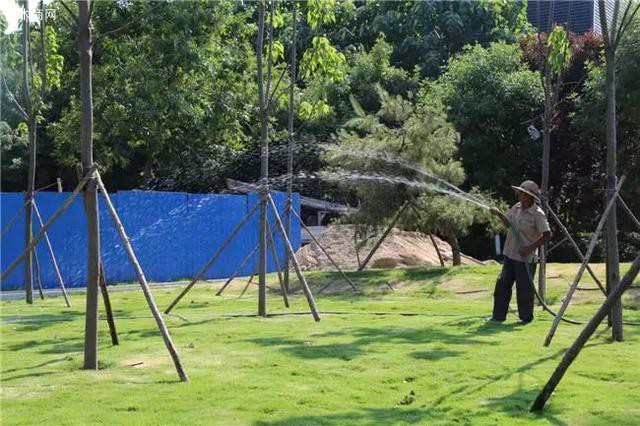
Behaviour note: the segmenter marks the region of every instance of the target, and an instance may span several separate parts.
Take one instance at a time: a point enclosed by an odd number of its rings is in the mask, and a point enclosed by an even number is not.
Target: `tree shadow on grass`
[[[438,421],[442,422],[447,418],[446,413],[427,409],[382,408],[367,408],[367,409],[338,413],[324,414],[316,416],[312,415],[292,417],[270,421],[261,421],[253,422],[254,426],[281,426],[288,425],[323,426],[327,425],[346,424],[369,426],[376,426],[386,424],[427,424]]]
[[[37,331],[48,327],[55,326],[62,322],[70,322],[84,317],[84,312],[80,311],[64,311],[57,314],[15,315],[2,318],[2,325],[14,324],[17,332],[22,332]]]
[[[330,358],[349,360],[371,351],[369,347],[375,344],[404,344],[413,346],[434,343],[446,345],[491,345],[497,342],[477,339],[471,334],[452,334],[438,328],[427,328],[423,329],[409,328],[386,328],[365,327],[336,331],[315,335],[307,341],[285,337],[256,338],[248,340],[262,346],[279,346],[282,351],[294,356],[307,359]],[[317,344],[316,342],[328,338],[340,338],[351,339],[347,342]],[[440,360],[446,356],[456,356],[462,353],[457,351],[442,351],[437,355],[433,354],[430,356],[438,356]],[[416,357],[421,356],[418,351]]]
[[[56,339],[34,340],[30,340],[9,345],[8,344],[8,349],[12,351],[18,351],[33,348],[37,348],[37,352],[43,354],[56,354],[82,351],[84,347],[83,341],[80,339],[73,338],[69,339]]]

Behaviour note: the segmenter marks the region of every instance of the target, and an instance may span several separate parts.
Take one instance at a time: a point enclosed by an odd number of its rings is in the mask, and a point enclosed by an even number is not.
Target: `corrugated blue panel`
[[[65,286],[70,287],[79,287],[86,286],[87,247],[87,228],[82,195],[78,195],[70,206],[55,222],[49,229],[47,233],[51,242]],[[69,197],[71,193],[38,193],[35,199],[45,224],[55,212]],[[44,239],[39,243],[38,250],[39,256],[43,264],[43,283],[45,288],[53,288],[57,286],[52,264],[48,256],[44,256],[46,249]],[[40,228],[36,226],[33,233],[38,232]]]
[[[192,277],[196,274],[259,199],[258,194],[242,195],[193,194],[159,192],[124,191],[109,195],[121,219],[134,249],[148,279],[160,282]],[[87,229],[82,199],[80,195],[48,231],[66,287],[86,287]],[[108,282],[133,282],[136,277],[111,218],[107,215],[103,200],[99,197],[101,236],[101,254]],[[231,275],[240,263],[257,245],[259,228],[259,213],[257,210],[207,273],[205,278],[222,278]],[[21,215],[2,242],[1,260],[3,270],[23,251],[24,216]],[[45,222],[71,194],[65,193],[42,192],[37,194],[36,201]],[[44,288],[54,288],[58,285],[52,262],[44,241],[37,248]],[[24,199],[22,193],[0,193],[2,224],[6,224],[18,210],[23,209]],[[24,268],[19,266],[2,284],[2,289],[23,289]],[[275,226],[274,213],[270,212],[269,217],[274,233],[279,260],[284,263],[284,244]],[[292,220],[291,241],[296,250],[301,243],[299,222]],[[280,211],[284,210],[286,194],[273,192],[273,197]],[[257,263],[257,255],[239,274],[246,275],[252,274]],[[269,250],[268,271],[275,271],[275,263]],[[298,194],[293,194],[294,209],[299,212],[300,202]],[[34,219],[34,233],[41,229]]]
[[[3,193],[0,200],[1,220],[1,227],[4,231],[5,226],[13,219],[16,213],[20,212],[17,219],[1,242],[1,247],[0,254],[2,270],[4,271],[24,249],[24,232],[25,228],[24,203],[24,195],[21,193]],[[18,266],[2,284],[1,288],[5,289],[10,288],[22,288],[24,275],[25,274],[24,267]]]
[[[118,195],[118,205],[117,210],[139,261],[149,281],[169,281],[190,276],[188,249],[190,244],[190,236],[186,221],[189,214],[187,193],[133,191],[120,191]],[[123,281],[135,281],[135,272],[128,259],[119,238],[111,247],[103,247],[103,253],[108,253],[114,261],[105,263],[105,269],[110,280]]]
[[[192,275],[201,269],[243,218],[247,212],[246,197],[239,195],[207,195],[189,194],[189,227],[191,234],[191,246],[193,266]],[[228,276],[235,270],[247,252],[248,246],[256,240],[250,236],[252,230],[250,226],[245,225],[221,254],[205,275],[205,278],[219,278]]]

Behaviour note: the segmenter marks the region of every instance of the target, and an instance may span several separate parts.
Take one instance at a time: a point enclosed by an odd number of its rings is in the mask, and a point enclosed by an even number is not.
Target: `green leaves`
[[[345,55],[332,46],[328,38],[321,36],[317,36],[312,39],[311,47],[304,52],[301,64],[301,73],[304,78],[318,78],[336,82],[344,78],[346,70],[346,59]]]
[[[547,65],[551,67],[552,73],[557,76],[561,75],[567,68],[571,59],[571,51],[569,39],[566,30],[561,26],[555,26],[549,35],[547,43],[548,50],[547,61]]]
[[[307,23],[312,29],[316,29],[321,25],[334,23],[336,19],[334,10],[336,5],[336,0],[307,0]]]

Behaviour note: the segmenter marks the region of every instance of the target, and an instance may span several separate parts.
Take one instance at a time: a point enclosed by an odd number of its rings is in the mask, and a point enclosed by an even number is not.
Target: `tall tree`
[[[30,246],[32,239],[32,221],[33,217],[32,213],[35,190],[36,156],[37,151],[36,142],[36,118],[34,105],[31,95],[31,79],[33,75],[33,67],[30,48],[30,23],[29,14],[28,12],[23,15],[23,83],[24,97],[26,104],[26,110],[28,117],[29,151],[29,161],[26,190],[25,209],[25,247]],[[25,258],[25,281],[26,303],[33,304],[32,287],[33,272],[32,259],[32,254],[30,251]],[[29,11],[29,0],[24,0],[24,10]]]
[[[607,130],[606,134],[607,148],[607,190],[605,204],[615,197],[615,188],[617,184],[617,132],[616,109],[616,52],[629,26],[640,8],[640,4],[632,1],[625,1],[623,5],[624,11],[621,18],[619,14],[621,4],[619,0],[614,1],[612,13],[607,14],[607,7],[605,1],[599,0],[598,5],[605,52],[606,80]],[[617,230],[617,211],[615,202],[607,220],[606,236],[607,252],[607,289],[610,293],[618,284],[620,279],[618,241]],[[612,328],[612,336],[615,341],[623,341],[622,303],[619,298],[612,306],[610,313],[610,321]]]
[[[88,248],[87,257],[87,288],[85,322],[84,363],[84,369],[98,369],[98,295],[100,271],[100,227],[97,198],[97,182],[95,178],[91,178],[86,185],[83,194],[84,204],[87,221]],[[81,124],[81,133],[80,137],[82,169],[85,174],[94,166],[93,150],[93,105],[92,82],[92,63],[91,0],[78,0],[78,41],[80,72]]]

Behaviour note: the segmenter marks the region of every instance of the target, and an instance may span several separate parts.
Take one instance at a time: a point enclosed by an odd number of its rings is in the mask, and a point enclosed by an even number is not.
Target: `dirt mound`
[[[431,240],[426,233],[402,231],[394,228],[389,234],[368,263],[368,267],[377,268],[397,268],[417,266],[440,266],[438,255]],[[354,225],[333,225],[327,227],[318,239],[320,243],[340,266],[346,269],[356,269],[358,265],[354,241]],[[297,257],[303,270],[318,270],[331,269],[332,265],[316,243],[312,242],[298,250]],[[450,245],[437,237],[433,236],[447,267],[452,265],[452,253]],[[360,261],[363,261],[378,239],[379,235],[369,239],[359,249]],[[492,261],[484,262],[462,254],[462,263],[466,265],[479,265],[494,262]]]

